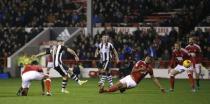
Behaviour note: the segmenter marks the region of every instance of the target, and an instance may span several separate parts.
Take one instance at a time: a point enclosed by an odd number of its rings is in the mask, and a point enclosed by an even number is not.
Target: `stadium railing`
[[[74,60],[64,60],[64,63],[70,66],[70,67],[77,64],[81,64],[85,67],[87,68],[87,66],[92,68],[96,68],[97,66],[97,62],[98,64],[99,60],[81,60],[78,62],[77,62]],[[154,61],[152,65],[153,65],[154,69],[155,68],[167,69],[169,64],[169,60],[163,60],[159,61],[161,60],[158,60]],[[121,61],[118,63],[117,63],[113,61],[112,60],[112,65],[110,65],[114,68],[119,67],[119,66],[124,64],[125,62],[126,61]],[[202,61],[202,65],[207,68],[209,68],[210,66],[210,61],[208,60],[204,60],[206,61]]]

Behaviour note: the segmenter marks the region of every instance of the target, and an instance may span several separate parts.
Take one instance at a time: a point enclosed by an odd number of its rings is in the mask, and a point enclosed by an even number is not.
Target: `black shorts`
[[[63,77],[69,74],[68,73],[69,68],[64,64],[60,64],[60,65],[54,68],[59,74]]]
[[[109,71],[110,65],[110,61],[102,61],[104,62],[99,62],[98,64],[98,68],[105,71]]]

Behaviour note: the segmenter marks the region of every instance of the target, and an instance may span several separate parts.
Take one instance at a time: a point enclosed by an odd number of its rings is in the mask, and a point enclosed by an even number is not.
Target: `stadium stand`
[[[198,26],[210,26],[210,16],[207,16],[206,18],[202,20],[203,21],[199,23]]]
[[[199,0],[201,1],[195,0],[133,0],[103,0],[93,0],[93,13],[94,11],[93,19],[94,23],[102,23],[102,26],[110,25],[112,26],[116,26],[120,24],[118,23],[133,23],[133,25],[136,25],[136,23],[143,23],[145,24],[150,23],[154,23],[153,26],[156,25],[164,25],[177,26],[182,22],[178,22],[180,17],[184,19],[186,19],[184,17],[188,16],[188,12],[190,16],[197,16],[192,14],[194,10],[202,11],[203,8],[205,4],[205,0]],[[187,17],[186,20],[192,18],[196,18],[194,17]],[[201,5],[199,9],[196,6]],[[164,23],[159,23],[162,22]]]
[[[1,49],[0,51],[1,63],[5,66],[6,63],[5,63],[7,59],[7,57],[11,55],[16,51],[21,48],[21,47],[32,39],[39,33],[44,29],[40,28],[31,28],[30,31],[26,31],[26,28],[20,27],[7,27],[3,28],[0,28],[0,49]]]
[[[73,0],[75,1],[69,0],[27,0],[29,1],[23,0],[1,0],[0,3],[0,27],[6,27],[4,26],[15,27],[19,27],[17,26],[25,27],[23,26],[30,27],[40,27],[38,26],[45,27],[53,26],[59,27],[70,26],[68,27],[77,26],[85,26],[86,22],[85,8],[83,8],[84,3],[82,2],[76,2],[79,0]]]

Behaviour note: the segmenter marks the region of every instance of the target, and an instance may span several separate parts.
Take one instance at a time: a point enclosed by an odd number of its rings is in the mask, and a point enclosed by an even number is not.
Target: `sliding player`
[[[156,85],[160,88],[161,92],[165,93],[165,91],[161,84],[160,84],[159,80],[158,80],[154,77],[152,68],[151,66],[152,58],[151,56],[147,56],[144,61],[141,61],[141,60],[136,63],[132,70],[131,74],[129,75],[128,75],[120,80],[114,85],[108,89],[104,89],[104,87],[101,88],[99,92],[100,93],[114,92],[120,90],[120,91],[122,94],[125,90],[130,89],[136,87],[138,83],[140,83],[141,80],[145,78],[144,77],[148,74],[150,75]]]

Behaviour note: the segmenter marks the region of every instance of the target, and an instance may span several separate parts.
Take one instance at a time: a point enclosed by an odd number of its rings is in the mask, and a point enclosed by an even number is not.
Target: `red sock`
[[[175,79],[174,76],[170,76],[170,85],[171,89],[175,89],[174,88]]]
[[[196,88],[195,87],[194,79],[192,74],[188,74],[190,84],[191,84],[192,89]]]
[[[114,92],[118,90],[118,87],[115,85],[114,85],[108,89],[108,92]]]
[[[51,80],[50,79],[46,79],[45,82],[45,86],[47,90],[48,93],[52,92],[51,91]]]

